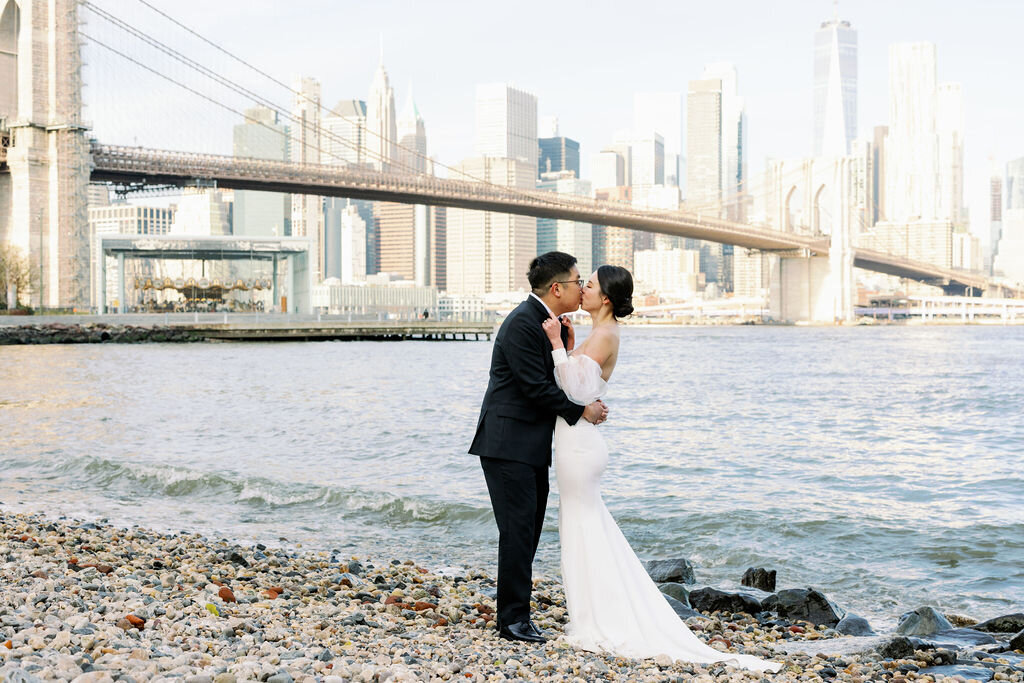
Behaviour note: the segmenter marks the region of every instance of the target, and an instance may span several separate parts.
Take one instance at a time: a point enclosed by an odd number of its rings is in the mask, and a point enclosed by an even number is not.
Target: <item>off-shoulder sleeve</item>
[[[602,378],[600,365],[590,357],[583,354],[569,357],[564,349],[552,350],[552,355],[555,365],[554,374],[556,382],[570,400],[579,405],[587,405],[600,398],[606,393],[607,384]]]

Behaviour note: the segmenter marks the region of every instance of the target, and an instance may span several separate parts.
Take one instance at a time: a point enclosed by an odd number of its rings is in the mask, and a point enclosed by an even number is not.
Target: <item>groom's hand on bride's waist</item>
[[[597,400],[585,407],[582,418],[595,425],[599,425],[607,419],[608,412],[608,408],[601,400]]]

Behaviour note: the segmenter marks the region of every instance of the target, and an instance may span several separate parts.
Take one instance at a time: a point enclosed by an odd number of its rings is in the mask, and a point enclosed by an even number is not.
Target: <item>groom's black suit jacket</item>
[[[571,402],[555,383],[553,375],[554,368],[550,343],[540,324],[548,317],[548,312],[540,301],[530,296],[511,312],[499,329],[494,342],[487,390],[484,397],[476,431],[469,453],[483,457],[515,461],[538,467],[551,466],[551,440],[556,416],[560,415],[572,426],[583,415],[584,407]],[[563,343],[567,331],[563,328]]]

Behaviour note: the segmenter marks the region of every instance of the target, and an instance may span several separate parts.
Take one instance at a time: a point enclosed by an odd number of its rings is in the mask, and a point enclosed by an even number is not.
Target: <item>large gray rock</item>
[[[761,602],[752,596],[740,593],[733,593],[721,591],[713,588],[702,588],[689,592],[690,604],[693,608],[702,612],[711,613],[716,611],[743,612],[753,615],[763,611]]]
[[[953,626],[941,613],[929,606],[922,606],[911,612],[903,614],[896,629],[896,633],[902,635],[924,636],[931,635],[944,631],[953,631]]]
[[[915,651],[915,643],[910,639],[902,636],[898,636],[882,644],[878,649],[879,655],[884,659],[905,659],[911,657]]]
[[[776,590],[776,581],[777,571],[763,568],[757,568],[751,567],[746,570],[741,580],[741,585],[756,588],[771,593]]]
[[[840,634],[852,636],[867,636],[876,635],[867,620],[859,616],[851,614],[846,614],[834,628]]]
[[[1003,633],[1015,633],[1024,629],[1024,613],[1016,613],[1005,615],[984,621],[973,626],[974,629],[979,631]]]
[[[694,616],[701,616],[700,614],[689,606],[676,599],[669,595],[663,594],[666,600],[680,618],[684,620]]]
[[[658,586],[660,591],[665,594],[670,596],[688,606],[690,606],[689,596],[689,592],[682,584],[673,582],[671,583],[663,583]]]
[[[1010,649],[1024,651],[1024,629],[1018,633],[1009,641],[1009,645]]]
[[[653,560],[646,563],[646,569],[650,577],[657,583],[663,583],[670,582],[691,584],[695,583],[695,579],[692,564],[685,558],[663,560]]]
[[[812,588],[804,589],[786,589],[766,598],[762,603],[765,611],[776,611],[780,617],[791,620],[803,620],[814,624],[835,627],[846,614],[845,610],[835,604],[820,592]]]
[[[994,644],[998,642],[993,636],[968,628],[946,630],[932,635],[922,636],[922,640],[938,647],[944,647],[956,649],[968,648],[973,646]]]

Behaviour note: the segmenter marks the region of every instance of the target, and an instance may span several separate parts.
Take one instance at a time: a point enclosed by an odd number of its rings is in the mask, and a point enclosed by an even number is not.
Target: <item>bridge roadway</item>
[[[828,237],[786,233],[690,212],[635,208],[621,203],[542,191],[507,188],[470,180],[444,179],[426,175],[391,174],[341,166],[309,164],[108,145],[93,142],[91,180],[128,186],[157,185],[181,186],[200,180],[212,181],[222,188],[331,196],[452,207],[587,222],[735,245],[743,248],[773,252],[827,256],[830,246]],[[862,269],[918,280],[942,287],[949,292],[982,291],[992,284],[983,276],[869,250],[855,249],[854,265]]]

